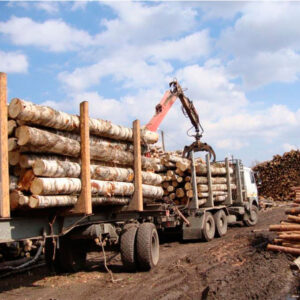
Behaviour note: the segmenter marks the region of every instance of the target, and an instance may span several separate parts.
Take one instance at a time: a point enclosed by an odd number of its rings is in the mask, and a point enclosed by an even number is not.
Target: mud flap
[[[202,238],[202,230],[204,222],[204,214],[201,216],[191,216],[186,219],[191,223],[188,226],[185,222],[183,225],[183,240],[198,240]]]

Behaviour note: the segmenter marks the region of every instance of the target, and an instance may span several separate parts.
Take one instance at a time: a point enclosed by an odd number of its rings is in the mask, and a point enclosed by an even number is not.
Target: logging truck
[[[12,100],[8,109],[6,95],[6,74],[0,72],[0,253],[4,260],[8,247],[28,247],[28,240],[37,241],[38,248],[33,257],[18,266],[9,266],[10,272],[35,263],[44,250],[46,263],[54,271],[73,272],[84,267],[88,251],[100,250],[105,254],[106,250],[119,251],[124,266],[129,270],[148,270],[157,265],[159,260],[159,233],[178,232],[178,236],[184,240],[198,240],[211,241],[214,237],[226,235],[228,224],[242,221],[248,226],[254,226],[258,219],[258,207],[257,189],[252,171],[244,167],[240,160],[227,158],[219,163],[211,162],[211,156],[216,157],[213,149],[205,143],[199,142],[202,134],[198,117],[191,101],[183,95],[181,88],[176,82],[171,84],[171,88],[157,107],[155,117],[142,129],[138,120],[134,121],[131,129],[98,119],[88,118],[88,102],[80,103],[80,116],[71,115],[16,98]],[[179,97],[196,130],[196,142],[186,148],[181,156],[168,155],[165,163],[161,164],[162,159],[147,157],[147,143],[155,143],[158,139],[156,130],[170,106]],[[205,162],[195,158],[196,151],[208,151]],[[162,189],[163,182],[167,182],[167,189]],[[181,187],[174,192],[180,181]]]

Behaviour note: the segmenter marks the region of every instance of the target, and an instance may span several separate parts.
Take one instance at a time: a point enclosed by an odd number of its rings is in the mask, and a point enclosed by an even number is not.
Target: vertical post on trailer
[[[211,173],[210,156],[209,154],[206,154],[206,161],[207,171],[208,189],[208,203],[207,201],[206,206],[211,207],[215,206],[214,205],[213,195],[212,186]]]
[[[133,135],[134,157],[134,192],[133,197],[128,207],[128,210],[139,211],[143,211],[143,204],[142,183],[142,173],[141,152],[141,147],[140,126],[140,121],[136,119],[133,123]]]
[[[194,152],[193,149],[190,153],[191,165],[191,178],[193,193],[193,197],[192,202],[191,202],[189,207],[192,209],[197,209],[199,208],[198,197],[198,193],[196,177],[195,160],[194,156]]]
[[[89,126],[89,122],[88,103],[89,102],[85,101],[80,104],[80,126],[81,148],[81,192],[73,211],[75,213],[86,214],[88,215],[92,213],[91,185],[90,164],[90,147]]]
[[[237,204],[243,204],[242,186],[241,175],[240,161],[237,159],[236,159],[236,171],[237,187]]]
[[[9,186],[9,177],[8,156],[8,144],[7,121],[8,116],[7,113],[7,77],[6,73],[0,73],[0,218],[10,218],[10,209]]]
[[[227,189],[228,193],[226,201],[227,206],[228,205],[232,205],[232,195],[231,184],[231,180],[229,164],[229,160],[226,156],[225,160],[226,174],[227,181],[226,179],[227,183]]]

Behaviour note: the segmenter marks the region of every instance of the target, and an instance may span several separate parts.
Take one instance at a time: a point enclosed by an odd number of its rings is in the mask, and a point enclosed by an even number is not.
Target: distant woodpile
[[[256,173],[258,184],[259,195],[266,198],[270,197],[274,200],[280,201],[287,200],[294,200],[296,194],[292,191],[292,187],[300,185],[300,151],[293,150],[285,153],[281,156],[276,154],[271,161],[267,161],[256,165],[253,169]]]

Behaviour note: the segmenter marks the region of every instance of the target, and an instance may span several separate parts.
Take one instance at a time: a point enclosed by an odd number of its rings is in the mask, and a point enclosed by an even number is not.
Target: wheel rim
[[[156,231],[153,231],[152,237],[151,240],[151,248],[153,264],[156,265],[158,263],[159,257],[159,246],[158,237]]]

